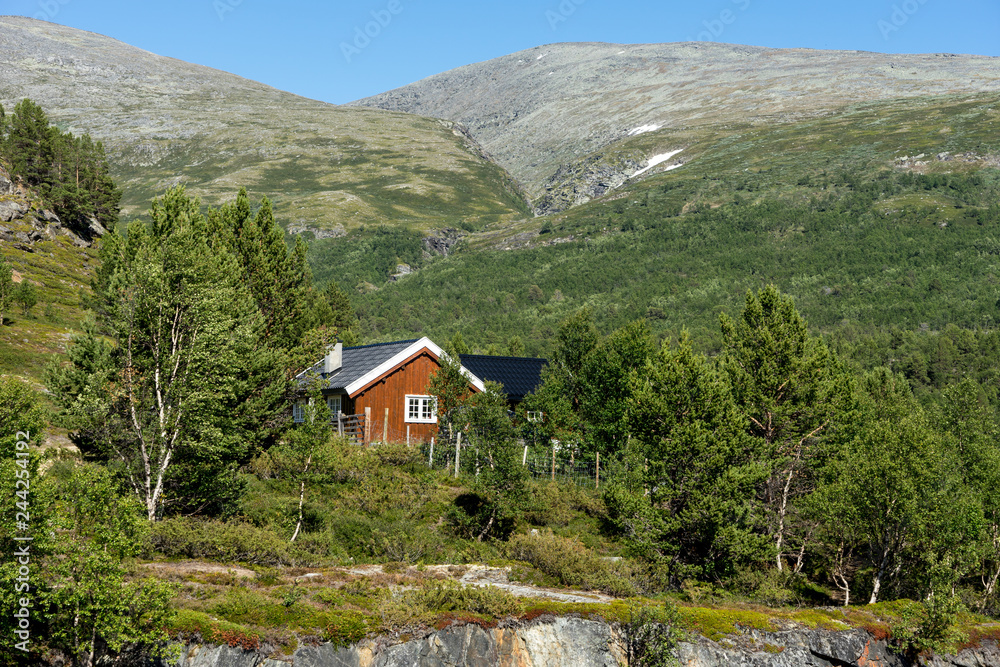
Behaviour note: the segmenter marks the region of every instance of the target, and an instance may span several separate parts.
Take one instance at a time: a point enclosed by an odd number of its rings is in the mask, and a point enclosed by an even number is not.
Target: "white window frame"
[[[294,423],[305,423],[305,410],[308,403],[306,399],[298,399],[293,404],[292,410],[293,420]]]
[[[326,398],[326,402],[327,406],[330,411],[332,420],[336,420],[338,413],[342,412],[342,395],[337,394],[335,395],[328,395]]]
[[[404,400],[404,407],[405,423],[423,423],[427,424],[438,423],[437,414],[436,397],[427,395],[411,395],[407,394]],[[411,407],[416,407],[417,415],[413,416],[411,412]]]

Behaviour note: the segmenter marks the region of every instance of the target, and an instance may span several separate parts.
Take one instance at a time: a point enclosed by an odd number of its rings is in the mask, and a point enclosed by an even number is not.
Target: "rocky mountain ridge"
[[[0,102],[9,110],[24,96],[41,105],[52,120],[76,134],[87,133],[105,144],[115,181],[126,192],[121,205],[126,216],[144,214],[150,199],[179,182],[213,206],[234,197],[240,186],[247,186],[255,197],[270,196],[278,219],[305,232],[385,223],[424,229],[462,221],[473,226],[526,214],[527,208],[517,186],[455,122],[400,113],[341,107],[305,98],[214,69],[159,56],[100,35],[23,17],[0,16]]]
[[[647,166],[649,157],[686,146],[673,135],[702,128],[734,128],[804,119],[857,102],[921,96],[1000,90],[1000,58],[948,54],[892,55],[866,52],[778,49],[700,42],[665,44],[566,43],[546,45],[459,68],[350,104],[426,115],[460,122],[525,188],[536,203],[544,212],[561,209],[560,200],[585,199],[602,193],[591,181],[604,184],[604,191],[624,182],[639,169],[604,169],[605,173],[589,173],[585,164],[594,154],[615,146],[637,165]]]

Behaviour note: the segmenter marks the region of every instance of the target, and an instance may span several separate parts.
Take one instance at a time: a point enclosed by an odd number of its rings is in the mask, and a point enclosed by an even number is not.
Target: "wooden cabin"
[[[438,417],[434,398],[427,393],[431,378],[440,366],[439,360],[446,353],[430,339],[424,338],[344,348],[339,343],[328,351],[324,358],[298,375],[297,379],[303,384],[314,376],[322,383],[321,390],[332,413],[341,417],[334,420],[337,428],[359,441],[425,442],[437,433]],[[463,366],[463,371],[469,379],[470,391],[483,391],[483,381]],[[304,417],[305,398],[299,398],[293,406],[293,420],[302,421]]]

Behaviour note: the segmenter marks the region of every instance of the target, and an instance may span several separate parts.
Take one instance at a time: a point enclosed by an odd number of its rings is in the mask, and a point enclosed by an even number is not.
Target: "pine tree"
[[[695,354],[685,332],[676,348],[665,345],[648,363],[644,373],[632,376],[633,388],[627,402],[627,426],[633,437],[625,454],[626,464],[621,472],[607,488],[604,495],[613,523],[619,528],[632,551],[652,560],[669,564],[674,577],[723,575],[739,564],[759,561],[769,550],[752,491],[767,476],[768,470],[760,463],[756,440],[746,433],[746,420],[733,401],[727,385],[714,371],[703,355]]]
[[[749,421],[749,433],[762,441],[767,463],[772,467],[772,473],[762,492],[772,515],[771,532],[775,540],[777,568],[783,570],[783,552],[787,545],[789,513],[792,509],[792,499],[808,490],[810,449],[829,426],[846,389],[832,356],[822,341],[809,335],[806,324],[789,297],[783,297],[772,284],[756,294],[748,291],[743,311],[736,321],[721,315],[723,349],[722,366],[728,378],[736,403]]]
[[[8,133],[3,147],[5,156],[11,162],[13,175],[21,176],[28,185],[39,186],[46,184],[54,156],[54,151],[47,116],[40,106],[25,98],[16,105],[8,124]]]
[[[0,154],[11,164],[11,175],[21,179],[35,190],[67,225],[76,225],[85,233],[89,233],[89,225],[83,223],[92,215],[104,228],[113,229],[118,221],[122,192],[112,180],[103,146],[100,142],[94,143],[87,134],[77,137],[52,126],[42,108],[26,98],[19,102],[11,116],[5,119],[0,130]]]

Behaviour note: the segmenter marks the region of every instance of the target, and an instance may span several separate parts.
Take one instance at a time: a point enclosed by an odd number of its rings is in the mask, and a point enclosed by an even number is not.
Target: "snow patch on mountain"
[[[652,156],[648,161],[647,166],[632,174],[632,179],[660,164],[670,159],[683,151],[683,149],[678,149],[667,153]],[[667,166],[666,170],[671,170],[681,166],[681,164]]]
[[[661,128],[662,126],[658,124],[646,124],[633,129],[628,132],[628,136],[636,136],[645,133],[655,131]]]

